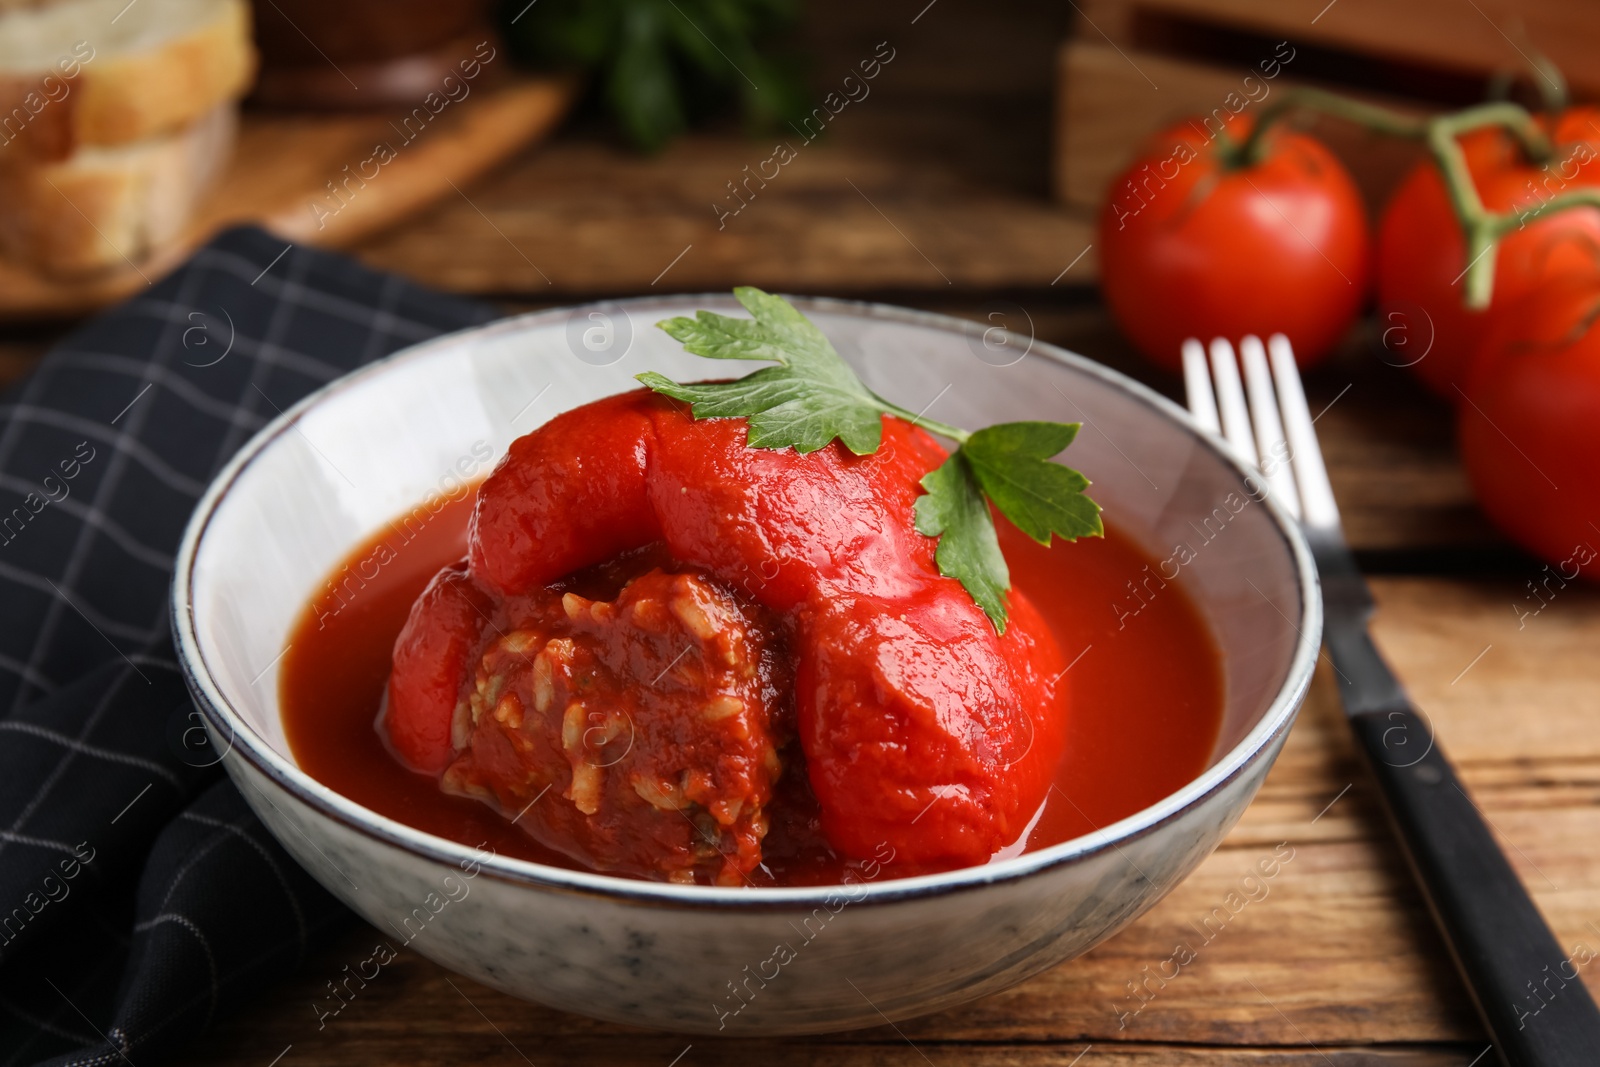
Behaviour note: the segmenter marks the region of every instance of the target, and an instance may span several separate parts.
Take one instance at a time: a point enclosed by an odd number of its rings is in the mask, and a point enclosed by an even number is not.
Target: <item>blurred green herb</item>
[[[597,96],[635,147],[655,151],[699,119],[721,110],[734,99],[752,133],[770,129],[807,113],[808,99],[794,63],[772,46],[780,34],[792,28],[798,6],[795,0],[534,0],[502,0],[501,26],[518,60],[534,67],[584,70],[594,75]]]

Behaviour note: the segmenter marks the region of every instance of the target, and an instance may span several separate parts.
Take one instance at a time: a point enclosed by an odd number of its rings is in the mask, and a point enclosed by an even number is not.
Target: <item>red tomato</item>
[[[1467,380],[1458,409],[1458,431],[1463,460],[1483,511],[1511,538],[1558,569],[1564,579],[1579,573],[1600,580],[1597,550],[1600,546],[1600,323],[1600,274],[1571,275],[1496,311]]]
[[[1147,149],[1115,183],[1100,218],[1098,240],[1103,294],[1120,327],[1150,359],[1168,368],[1179,369],[1181,341],[1284,332],[1292,342],[1302,367],[1322,358],[1346,332],[1363,304],[1369,280],[1370,237],[1361,199],[1347,171],[1325,147],[1311,137],[1280,128],[1269,132],[1264,160],[1252,166],[1228,170],[1210,128],[1197,119],[1178,124],[1151,140]],[[1236,140],[1248,133],[1248,123],[1236,119],[1227,132]]]
[[[1436,166],[1431,160],[1418,165],[1393,194],[1381,220],[1377,242],[1376,286],[1381,313],[1391,309],[1405,317],[1409,341],[1432,337],[1431,348],[1411,368],[1433,391],[1457,401],[1456,384],[1464,385],[1479,341],[1487,325],[1487,312],[1520,300],[1523,295],[1574,269],[1585,270],[1593,265],[1600,243],[1600,211],[1578,208],[1540,217],[1502,239],[1496,254],[1493,300],[1486,312],[1472,312],[1464,306],[1465,241]],[[1500,128],[1478,130],[1460,139],[1480,199],[1491,212],[1527,213],[1561,191],[1600,184],[1600,108],[1569,109],[1554,122],[1540,120],[1556,144],[1555,158],[1542,166],[1528,161],[1512,137]]]

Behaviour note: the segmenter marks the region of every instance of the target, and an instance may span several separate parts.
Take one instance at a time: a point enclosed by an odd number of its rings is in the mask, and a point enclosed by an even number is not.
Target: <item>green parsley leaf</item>
[[[939,539],[934,557],[942,575],[957,578],[978,605],[986,612],[1000,635],[1004,633],[1007,614],[1005,597],[1010,585],[1008,565],[1001,550],[993,520],[963,449],[951,454],[943,464],[923,477],[920,483],[927,492],[915,502],[915,520],[918,533]]]
[[[707,358],[753,360],[777,363],[733,382],[681,385],[655,373],[640,374],[639,380],[656,391],[690,403],[695,418],[749,417],[748,445],[758,448],[793,447],[802,454],[816,451],[837,438],[858,456],[875,452],[881,440],[882,403],[861,382],[820,330],[785,300],[748,286],[734,291],[754,320],[738,319],[700,310],[695,318],[679,317],[658,324],[688,351]]]
[[[658,324],[691,353],[713,359],[750,360],[773,363],[733,382],[680,384],[652,371],[636,376],[651,389],[689,403],[694,418],[747,417],[749,447],[814,452],[837,439],[858,456],[875,452],[881,441],[882,415],[890,414],[957,442],[961,447],[920,481],[926,493],[915,504],[915,526],[921,534],[939,539],[934,558],[942,575],[958,579],[1002,635],[1006,624],[1010,572],[1000,547],[990,504],[1036,541],[1048,545],[1053,534],[1068,540],[1103,534],[1099,507],[1083,493],[1089,482],[1081,473],[1051,461],[1074,441],[1080,425],[1037,421],[1005,423],[972,433],[910,412],[868,391],[820,330],[784,299],[744,286],[734,293],[753,319],[738,319],[705,311]]]
[[[1098,505],[1083,494],[1090,482],[1077,471],[1050,461],[1073,442],[1081,425],[1032,421],[1000,424],[975,432],[962,448],[980,489],[1011,522],[1037,542],[1048,545],[1053,533],[1067,540],[1104,534]]]

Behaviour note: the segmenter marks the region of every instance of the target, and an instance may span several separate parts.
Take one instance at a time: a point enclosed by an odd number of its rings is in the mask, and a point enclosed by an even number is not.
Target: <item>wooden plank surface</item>
[[[1112,1065],[1392,1063],[1464,1067],[1487,1044],[1382,819],[1377,797],[1348,736],[1329,673],[1325,669],[1262,792],[1219,851],[1145,917],[1094,951],[1006,992],[955,1010],[861,1033],[767,1042],[729,1042],[632,1030],[528,1005],[456,977],[409,952],[321,1032],[312,1007],[327,977],[376,935],[368,929],[352,929],[246,1015],[230,1020],[197,1045],[185,1063],[264,1063],[291,1044],[285,1067],[357,1062],[521,1062],[519,1052],[534,1062],[667,1064],[690,1044],[683,1067],[756,1062],[906,1063],[1066,1064],[1090,1045],[1083,1067]],[[1600,854],[1580,844],[1600,837],[1600,684],[1571,668],[1600,644],[1600,590],[1572,587],[1519,629],[1520,580],[1377,579],[1377,639],[1409,685],[1564,947],[1600,949]],[[1216,907],[1256,862],[1284,842],[1294,851],[1278,876],[1204,945],[1190,924]],[[1178,940],[1198,944],[1195,961],[1141,1002],[1126,991],[1171,954]],[[1590,966],[1581,977],[1600,994],[1600,967]]]
[[[824,0],[810,4],[800,39],[814,57],[809,74],[819,106],[853,74],[856,98],[827,118],[825,134],[812,140],[795,128],[748,140],[731,128],[687,137],[655,156],[642,158],[582,124],[469,191],[472,204],[457,201],[359,249],[364,259],[448,289],[555,301],[576,295],[724,289],[731,279],[792,292],[843,293],[1043,288],[1091,281],[1094,259],[1087,217],[1062,210],[1047,199],[1055,49],[1071,27],[1072,8],[1050,0],[981,5],[902,0],[871,5]],[[890,54],[871,81],[860,82],[860,63]],[[781,143],[795,153],[790,163],[764,165]]]
[[[320,1032],[311,1002],[372,934],[356,925],[253,1007],[199,1038],[182,1063],[291,1067],[335,1063],[634,1064],[980,1064],[1139,1067],[1179,1065],[1468,1067],[1487,1044],[1387,832],[1324,675],[1262,792],[1220,850],[1142,920],[1086,956],[977,1004],[890,1028],[812,1039],[731,1043],[621,1028],[520,1003],[404,954],[371,989]],[[1075,16],[1072,5],[1033,0],[998,6],[917,0],[871,5],[815,0],[803,36],[817,56],[812,83],[827,89],[885,40],[897,51],[865,99],[847,106],[814,144],[795,136],[795,159],[720,227],[714,205],[774,148],[726,129],[694,135],[655,157],[634,156],[582,122],[399,229],[358,242],[353,251],[371,265],[520,309],[613,294],[725,289],[734,284],[881,299],[1007,325],[1095,357],[1175,395],[1179,384],[1133,355],[1091,293],[1094,259],[1088,212],[1049,201],[1050,102],[1056,50]],[[1572,587],[1520,628],[1516,609],[1540,566],[1507,546],[1478,514],[1452,444],[1450,415],[1358,334],[1307,382],[1349,536],[1378,577],[1376,635],[1437,730],[1563,944],[1600,948],[1600,688],[1592,662],[1600,638],[1600,591]],[[1125,989],[1166,958],[1193,918],[1214,908],[1254,860],[1283,841],[1296,850],[1282,875],[1133,1016]],[[46,325],[0,334],[0,384],[22,372],[61,329]],[[1428,2],[1437,34],[1478,15]],[[1341,0],[1320,22],[1332,19],[1365,0]]]
[[[890,290],[1046,288],[1073,264],[1065,283],[1092,280],[1089,223],[1040,197],[1036,190],[1009,188],[968,156],[949,153],[950,143],[967,137],[1003,158],[1023,152],[1002,129],[986,131],[988,108],[976,102],[909,111],[870,98],[838,115],[825,138],[809,143],[798,133],[757,140],[707,135],[687,137],[655,157],[641,158],[600,139],[575,138],[528,157],[470,191],[471,202],[449,202],[411,226],[362,246],[361,256],[374,266],[403,269],[431,285],[456,291],[559,296],[723,288],[731,277],[778,291],[844,293]],[[479,254],[465,257],[455,244],[470,241]],[[792,150],[793,160],[778,168],[779,149]],[[758,173],[778,175],[763,184]]]

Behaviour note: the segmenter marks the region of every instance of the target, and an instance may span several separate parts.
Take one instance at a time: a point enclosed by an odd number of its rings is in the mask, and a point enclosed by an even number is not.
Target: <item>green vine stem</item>
[[[1553,157],[1554,148],[1526,111],[1515,104],[1504,102],[1483,105],[1430,119],[1424,124],[1427,147],[1443,176],[1450,202],[1465,237],[1464,302],[1466,307],[1480,311],[1489,305],[1492,294],[1499,238],[1545,213],[1587,205],[1600,206],[1600,195],[1590,189],[1564,193],[1522,213],[1495,213],[1486,209],[1474,183],[1460,141],[1461,134],[1488,126],[1500,125],[1511,131],[1532,161],[1543,164]]]
[[[1487,127],[1504,127],[1532,163],[1543,165],[1554,159],[1555,146],[1528,111],[1511,102],[1493,102],[1426,119],[1406,117],[1384,108],[1315,88],[1299,87],[1286,92],[1264,110],[1243,141],[1221,147],[1223,165],[1230,169],[1255,166],[1265,157],[1267,131],[1294,111],[1307,110],[1328,114],[1381,134],[1423,142],[1442,175],[1453,211],[1461,227],[1466,243],[1466,261],[1463,271],[1465,305],[1477,311],[1487,307],[1492,297],[1496,252],[1501,237],[1546,214],[1583,207],[1600,208],[1600,188],[1567,191],[1521,213],[1498,213],[1487,210],[1473,181],[1459,138],[1468,132]]]
[[[1570,90],[1566,79],[1559,66],[1530,44],[1524,44],[1520,49],[1535,74],[1534,84],[1542,99],[1545,110],[1551,113],[1559,113],[1570,105]]]
[[[1235,146],[1230,159],[1225,155],[1225,165],[1236,167],[1255,166],[1263,160],[1266,147],[1266,133],[1293,112],[1309,110],[1329,114],[1376,132],[1407,139],[1422,139],[1426,132],[1426,120],[1400,115],[1385,108],[1351,99],[1324,90],[1308,87],[1297,87],[1284,92],[1272,103],[1265,107],[1245,138]]]

